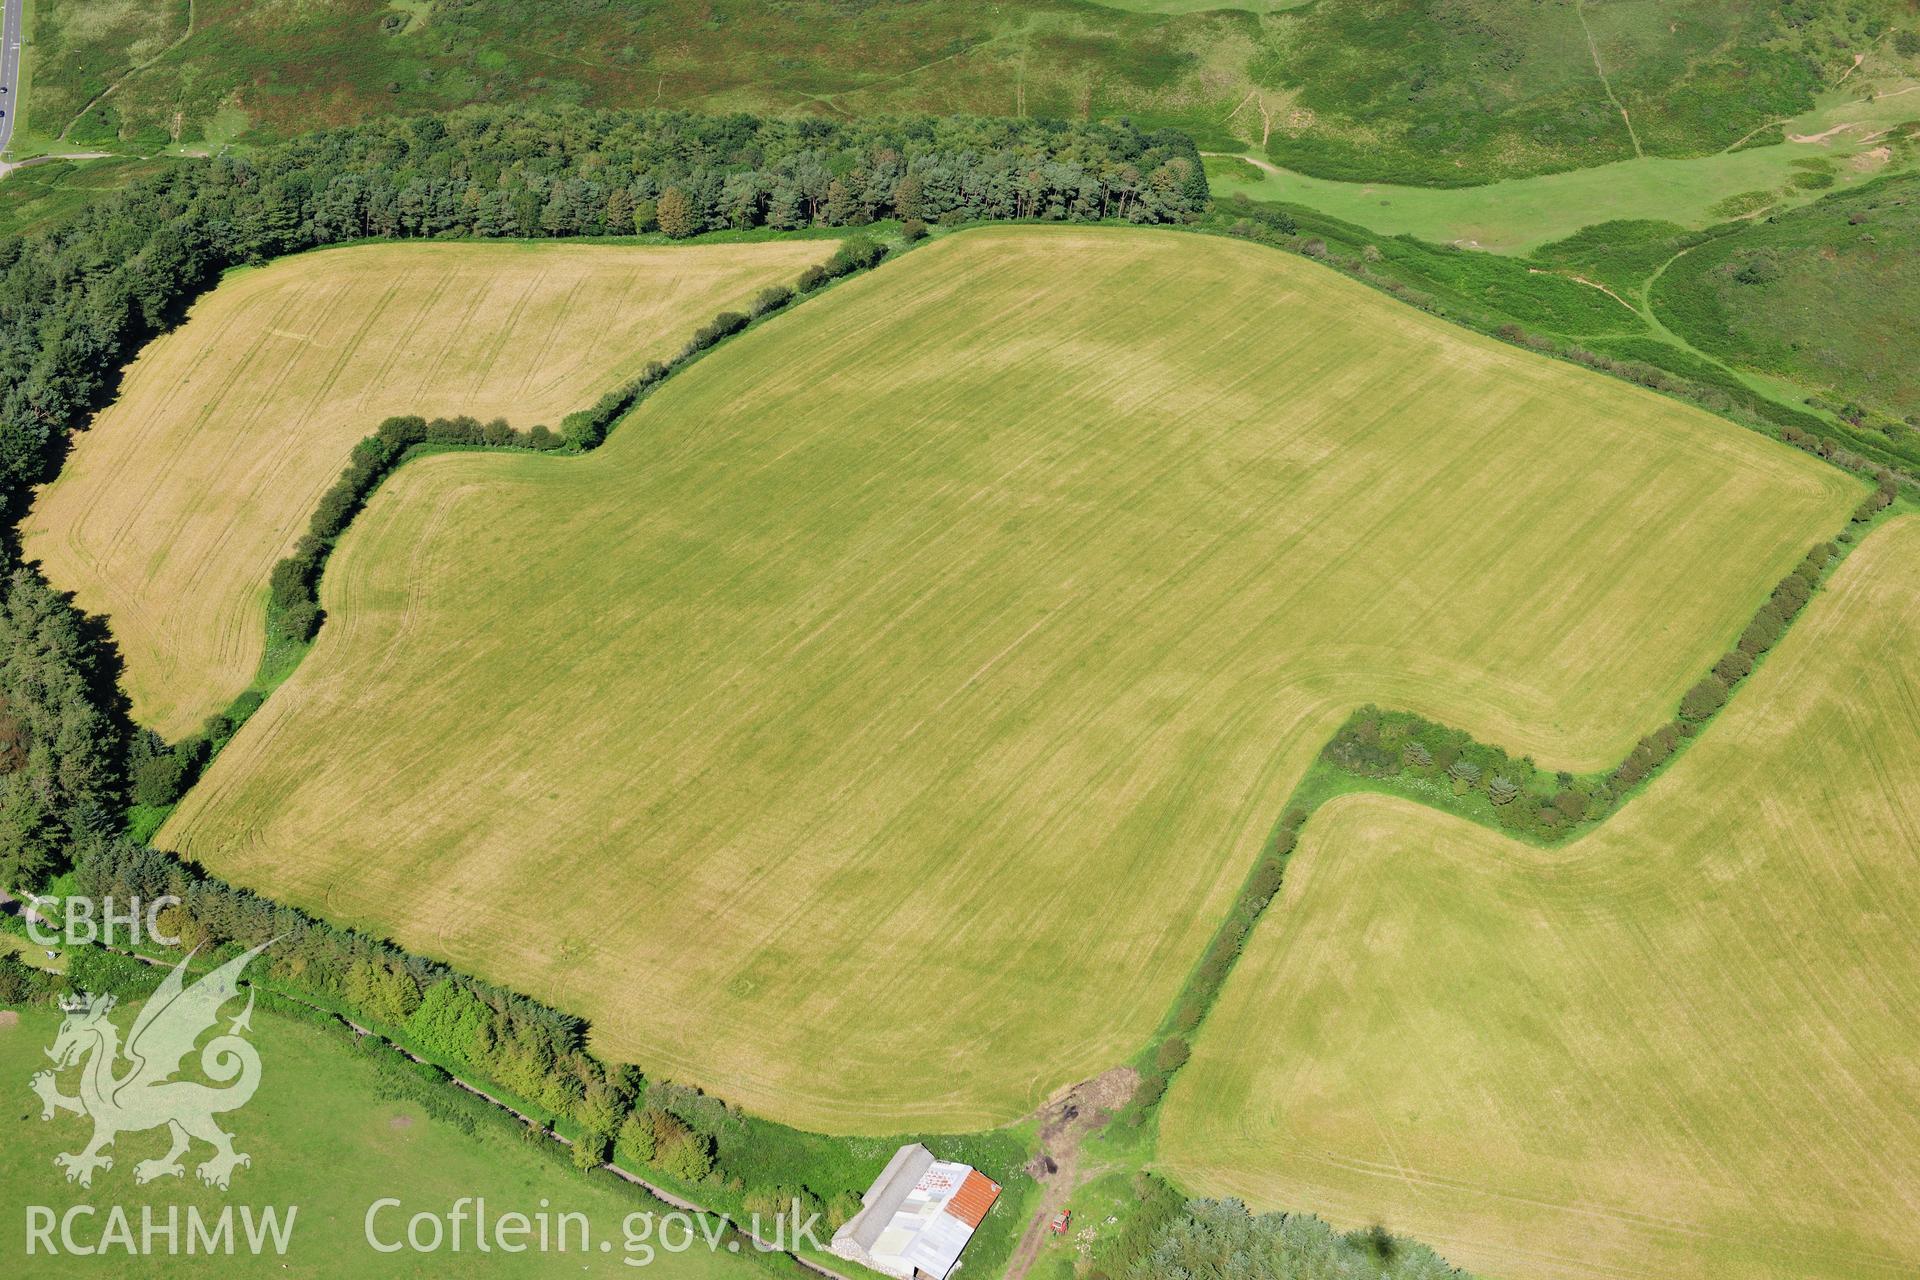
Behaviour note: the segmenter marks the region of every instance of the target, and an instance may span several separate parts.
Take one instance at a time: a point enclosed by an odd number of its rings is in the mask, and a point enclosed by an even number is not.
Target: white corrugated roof
[[[956,1215],[943,1211],[973,1170],[965,1164],[936,1161],[929,1166],[905,1196],[870,1249],[877,1263],[891,1263],[909,1275],[916,1269],[937,1277],[945,1277],[952,1269],[973,1233],[973,1227]]]

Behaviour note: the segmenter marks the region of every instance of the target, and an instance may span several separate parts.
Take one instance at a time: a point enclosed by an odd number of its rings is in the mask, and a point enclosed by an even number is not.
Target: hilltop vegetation
[[[644,6],[497,0],[435,0],[414,4],[330,3],[266,9],[237,0],[197,0],[191,35],[69,125],[72,141],[206,145],[282,138],[314,126],[479,103],[742,110],[840,118],[932,111],[1084,120],[1128,116],[1153,126],[1176,125],[1215,149],[1261,148],[1276,161],[1322,176],[1454,185],[1575,168],[1640,155],[1698,155],[1718,151],[1804,110],[1861,55],[1900,59],[1890,37],[1915,25],[1901,0],[1803,0],[1781,7],[1745,0],[1508,3],[1340,0],[1304,5],[1099,4],[1062,0],[991,6],[932,0],[850,5],[830,0],[669,0]],[[100,81],[119,29],[102,24],[99,50],[50,62],[37,76],[59,85],[47,109],[58,115]],[[170,30],[165,0],[144,0],[145,28]]]
[[[1498,0],[1388,0],[1384,3],[1320,3],[1302,7],[1287,52],[1269,55],[1293,107],[1266,145],[1270,159],[1316,176],[1450,185],[1599,164],[1641,155],[1684,156],[1716,152],[1770,122],[1800,114],[1817,92],[1898,25],[1912,26],[1912,13],[1897,0],[1839,4],[1808,0],[1780,6],[1749,0],[1694,0],[1681,4],[1615,0],[1587,5],[1575,0],[1520,5]]]
[[[674,375],[587,458],[441,456],[408,463],[379,489],[343,540],[320,587],[330,621],[314,651],[189,792],[160,839],[226,876],[468,965],[591,1019],[600,1052],[696,1079],[778,1120],[856,1132],[1001,1121],[1131,1053],[1156,1023],[1252,861],[1288,788],[1350,706],[1368,698],[1420,706],[1557,765],[1610,765],[1683,694],[1782,572],[1857,503],[1859,486],[1838,472],[1680,405],[1465,334],[1296,259],[1230,240],[1148,231],[1023,228],[959,232],[797,306]],[[873,974],[886,974],[897,1016],[872,1017]]]
[[[1920,520],[1908,515],[1869,535],[1709,729],[1615,819],[1552,853],[1399,799],[1352,795],[1329,801],[1304,829],[1279,898],[1260,925],[1169,1097],[1160,1130],[1167,1167],[1191,1190],[1310,1210],[1345,1226],[1383,1220],[1484,1274],[1839,1277],[1911,1276],[1920,1256],[1901,1207],[1920,1189],[1920,1129],[1904,1068],[1920,1028],[1903,984],[1915,969],[1920,775]]]
[[[1911,175],[1831,198],[1711,241],[1675,259],[1652,289],[1652,305],[1664,322],[1698,348],[1734,364],[1814,389],[1823,407],[1856,424],[1920,448],[1920,238],[1920,177]]]

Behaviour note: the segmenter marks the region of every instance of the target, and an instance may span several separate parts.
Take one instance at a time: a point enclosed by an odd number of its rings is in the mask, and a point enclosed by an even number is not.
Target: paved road
[[[0,113],[0,153],[10,145],[15,122],[19,112],[21,46],[24,34],[23,15],[24,0],[4,0],[4,30],[0,34],[0,90]]]

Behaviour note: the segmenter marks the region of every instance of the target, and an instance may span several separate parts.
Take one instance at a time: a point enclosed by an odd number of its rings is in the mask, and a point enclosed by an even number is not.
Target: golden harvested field
[[[1162,1015],[1314,751],[1357,701],[1411,706],[1571,768],[1608,762],[1661,718],[1806,547],[1841,524],[1860,487],[1833,469],[1675,403],[1468,335],[1294,256],[1165,230],[1003,228],[954,234],[781,315],[678,374],[585,459],[448,455],[408,464],[350,529],[322,586],[330,619],[312,654],[188,795],[160,839],[225,876],[369,928],[592,1018],[601,1051],[704,1084],[775,1119],[846,1133],[987,1125],[1131,1054]]]
[[[152,343],[129,370],[119,398],[78,439],[59,477],[39,498],[24,525],[25,551],[86,609],[107,614],[126,661],[125,681],[136,717],[170,737],[182,736],[245,689],[256,673],[263,649],[265,585],[273,563],[289,551],[355,442],[392,414],[503,416],[520,428],[557,421],[680,344],[695,327],[769,283],[787,281],[832,251],[832,241],[681,247],[478,244],[374,244],[305,254],[234,274],[195,307],[184,325]]]
[[[1920,1022],[1911,984],[1920,967],[1920,518],[1906,517],[1872,535],[1698,744],[1612,822],[1568,848],[1546,853],[1431,811],[1374,795],[1339,798],[1318,813],[1162,1115],[1161,1152],[1188,1190],[1320,1213],[1342,1226],[1384,1221],[1486,1277],[1909,1277],[1920,1273],[1920,1245],[1911,1229],[1920,1192]]]

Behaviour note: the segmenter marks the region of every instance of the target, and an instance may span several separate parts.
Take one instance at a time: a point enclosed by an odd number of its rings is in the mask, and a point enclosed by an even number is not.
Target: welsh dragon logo
[[[237,980],[242,970],[268,943],[232,959],[188,988],[182,980],[190,956],[175,967],[137,1014],[123,1047],[110,1016],[116,1002],[112,996],[81,996],[62,1004],[67,1014],[47,1055],[56,1067],[33,1076],[32,1087],[43,1103],[43,1121],[64,1110],[93,1119],[93,1138],[81,1152],[57,1154],[54,1161],[70,1181],[89,1187],[96,1169],[112,1169],[112,1158],[102,1153],[121,1134],[167,1126],[172,1146],[164,1157],[137,1162],[134,1172],[137,1184],[185,1174],[180,1160],[195,1138],[213,1146],[213,1154],[196,1169],[200,1181],[226,1190],[235,1167],[251,1164],[250,1157],[233,1149],[232,1135],[222,1130],[213,1117],[242,1107],[257,1091],[261,1070],[258,1052],[240,1033],[249,1031],[253,1000],[250,988],[245,1010],[200,1051],[203,1074],[225,1087],[173,1079],[200,1036],[217,1022],[220,1009],[237,995]],[[78,1064],[81,1072],[77,1097],[60,1094],[55,1076]]]

